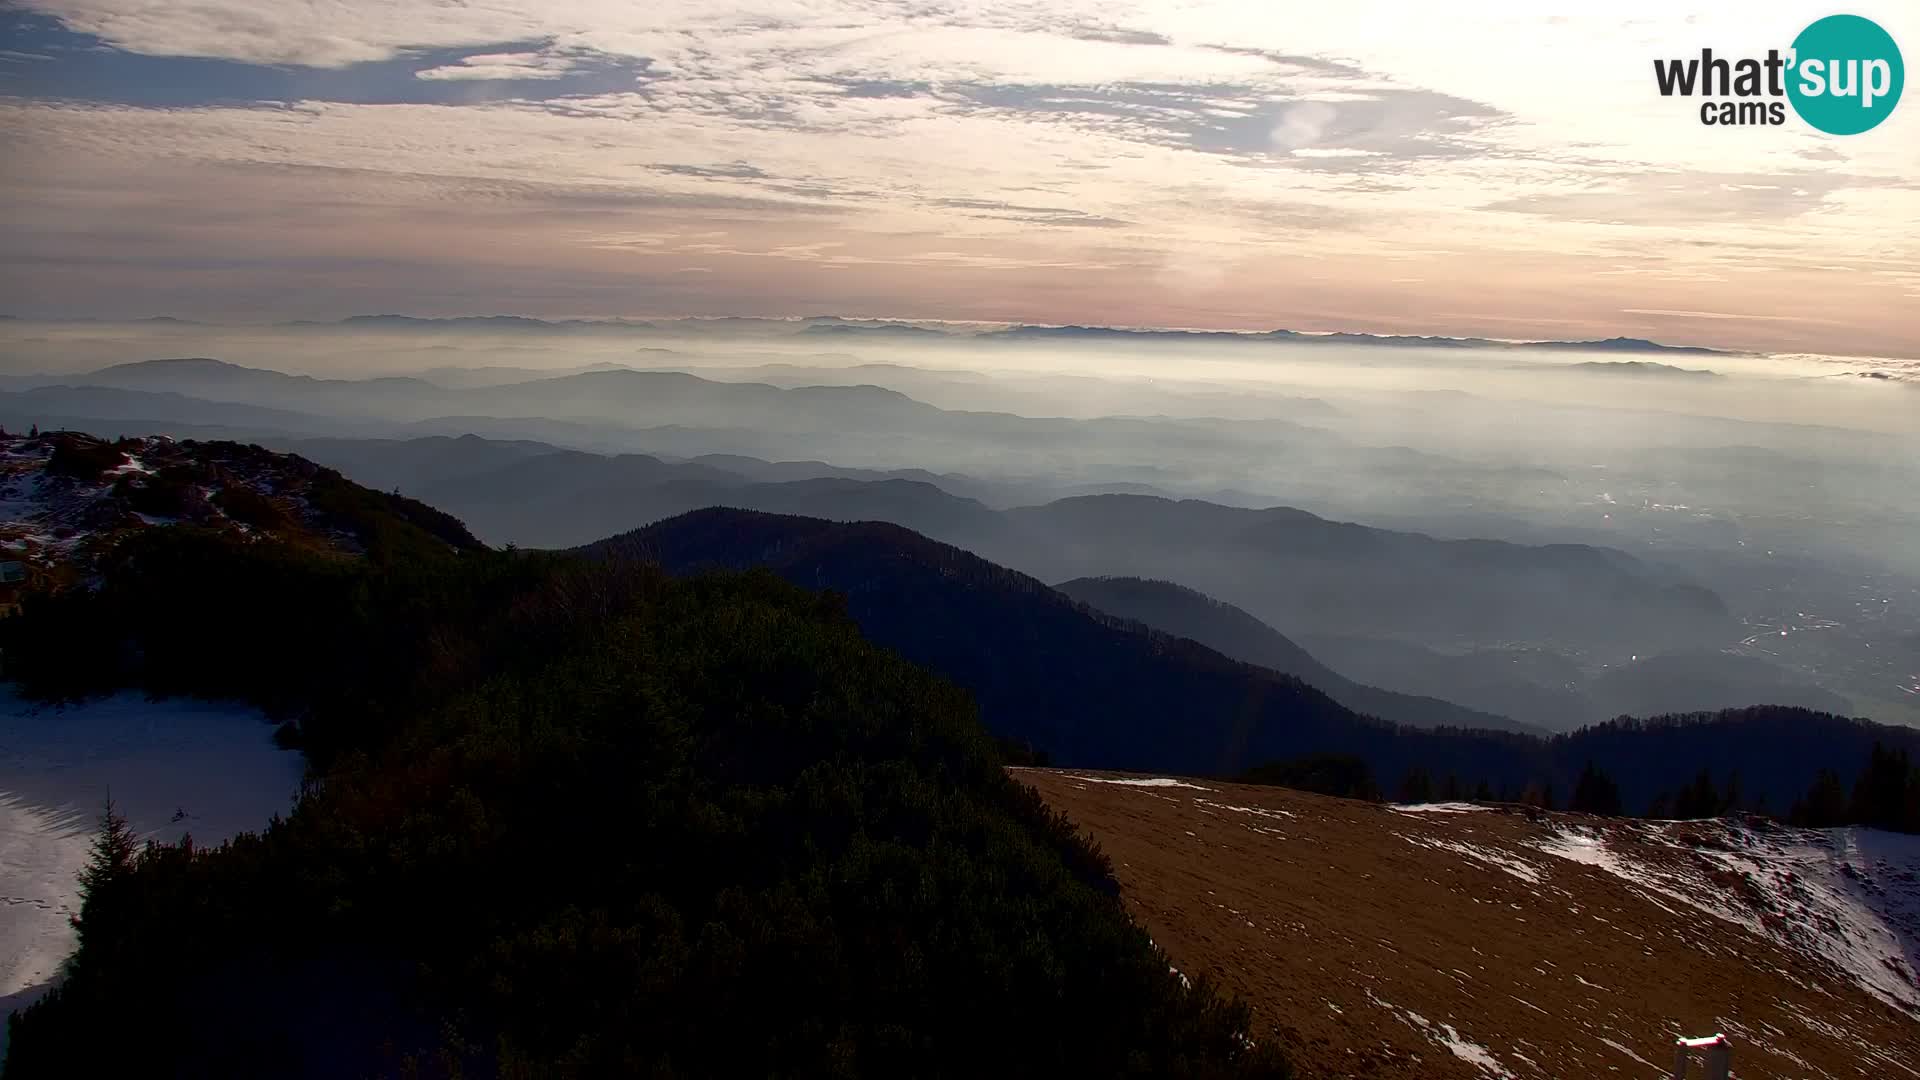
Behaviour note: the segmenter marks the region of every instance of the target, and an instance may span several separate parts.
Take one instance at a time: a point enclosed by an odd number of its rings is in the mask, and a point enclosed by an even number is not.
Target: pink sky
[[[1869,134],[1833,138],[1803,125],[1726,130],[1701,127],[1695,103],[1657,95],[1651,59],[1699,53],[1763,54],[1823,12],[1788,3],[1702,9],[1633,2],[1560,17],[1535,4],[1487,3],[1452,11],[1406,5],[972,0],[914,6],[846,0],[513,0],[480,8],[432,3],[97,0],[27,0],[19,48],[1,60],[0,285],[11,313],[44,317],[173,315],[246,321],[384,312],[574,316],[834,313],[929,318],[1431,333],[1533,338],[1625,335],[1762,350],[1920,356],[1920,108],[1908,102]],[[1901,41],[1920,40],[1913,7],[1862,8]]]

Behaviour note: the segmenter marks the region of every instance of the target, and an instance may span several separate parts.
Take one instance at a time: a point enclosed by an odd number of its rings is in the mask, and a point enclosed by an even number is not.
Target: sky
[[[543,316],[808,315],[1572,338],[1624,335],[1755,350],[1920,357],[1920,101],[1906,101],[1872,132],[1831,137],[1789,116],[1784,126],[1703,127],[1696,100],[1660,97],[1651,61],[1693,54],[1762,55],[1831,9],[1796,2],[1545,4],[1292,3],[1275,0],[307,0],[12,0],[0,6],[0,312],[34,318],[177,316],[252,322],[382,312]],[[1920,58],[1920,2],[1876,0],[1846,9],[1874,19]]]

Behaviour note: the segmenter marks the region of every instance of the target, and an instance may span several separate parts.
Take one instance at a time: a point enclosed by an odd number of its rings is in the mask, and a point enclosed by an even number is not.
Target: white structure
[[[1723,1033],[1703,1038],[1676,1040],[1675,1062],[1672,1074],[1673,1080],[1686,1080],[1694,1053],[1700,1050],[1705,1066],[1705,1080],[1729,1080],[1731,1067],[1731,1044]]]

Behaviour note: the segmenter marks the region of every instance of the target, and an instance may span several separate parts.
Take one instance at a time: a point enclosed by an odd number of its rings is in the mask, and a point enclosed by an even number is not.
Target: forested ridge
[[[1364,785],[1343,774],[1330,794],[1373,792],[1401,798],[1466,797],[1543,802],[1565,800],[1589,763],[1611,774],[1626,812],[1645,814],[1669,805],[1707,769],[1715,786],[1740,788],[1736,808],[1786,812],[1825,768],[1852,777],[1878,744],[1920,755],[1920,731],[1794,708],[1761,705],[1715,712],[1617,720],[1542,739],[1522,732],[1398,726],[1342,704],[1300,678],[1234,660],[1195,641],[1097,611],[1026,575],[897,526],[869,521],[844,523],[715,507],[690,513],[579,549],[593,558],[655,563],[675,574],[761,567],[805,588],[838,590],[867,637],[971,691],[990,730],[1064,765],[1231,778],[1307,759],[1309,774],[1326,755],[1354,757],[1372,774]]]
[[[38,696],[71,696],[118,686],[249,699],[284,721],[283,737],[308,749],[314,781],[285,819],[215,850],[166,845],[97,860],[80,918],[81,945],[63,986],[16,1018],[6,1076],[529,1076],[1284,1075],[1274,1051],[1247,1043],[1247,1014],[1198,981],[1188,989],[1121,908],[1104,857],[1006,774],[965,693],[864,641],[831,594],[808,593],[761,572],[671,580],[647,566],[478,550],[427,558],[345,558],[181,527],[132,536],[116,550],[99,589],[37,598],[3,629],[9,672]]]

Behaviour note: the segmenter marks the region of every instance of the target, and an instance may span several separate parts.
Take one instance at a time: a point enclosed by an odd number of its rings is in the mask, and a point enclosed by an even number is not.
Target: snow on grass
[[[1856,828],[1821,830],[1756,827],[1732,820],[1624,824],[1605,838],[1592,829],[1563,827],[1533,845],[1545,853],[1598,868],[1638,886],[1647,900],[1670,911],[1662,897],[1742,927],[1793,950],[1829,961],[1865,991],[1908,1011],[1920,1010],[1920,841],[1920,837]]]
[[[1448,814],[1482,812],[1490,808],[1471,803],[1461,802],[1437,802],[1433,803],[1395,804],[1390,808],[1396,811],[1410,813],[1443,813]]]
[[[84,865],[108,794],[139,836],[170,842],[189,832],[202,845],[218,844],[240,832],[261,830],[273,814],[287,812],[303,776],[300,756],[274,746],[271,727],[255,709],[185,700],[150,702],[130,693],[63,709],[36,708],[0,687],[0,1017],[31,1002],[48,988],[75,944],[68,918],[79,906],[76,876]],[[4,1053],[5,1028],[0,1024],[0,1054]]]
[[[1626,1045],[1605,1036],[1598,1036],[1599,1041],[1608,1047],[1642,1065],[1658,1070],[1660,1067],[1642,1057]],[[1665,1070],[1661,1070],[1661,1074],[1665,1076]]]
[[[1277,819],[1296,818],[1298,815],[1290,811],[1220,803],[1206,799],[1195,799],[1196,805],[1215,808],[1227,811]]]
[[[1155,788],[1187,788],[1196,790],[1211,791],[1215,789],[1171,778],[1108,778],[1068,774],[1068,779],[1085,782],[1111,784],[1125,786]]]
[[[1372,1004],[1388,1012],[1425,1037],[1445,1048],[1456,1057],[1473,1065],[1482,1072],[1499,1080],[1517,1080],[1514,1073],[1507,1069],[1487,1048],[1464,1037],[1450,1024],[1432,1021],[1414,1010],[1396,1005],[1376,995],[1371,989],[1366,989],[1366,995]]]
[[[1413,845],[1451,852],[1503,871],[1530,884],[1538,884],[1544,879],[1540,868],[1508,852],[1494,848],[1474,845],[1465,842],[1427,837],[1417,837],[1396,833],[1399,838]]]
[[[1567,827],[1559,830],[1550,838],[1536,842],[1534,846],[1541,851],[1567,860],[1612,870],[1617,863],[1606,847],[1603,839],[1593,830],[1579,827]]]
[[[1451,1025],[1440,1024],[1433,1038],[1449,1050],[1456,1057],[1473,1065],[1483,1073],[1506,1080],[1515,1080],[1515,1074],[1510,1071],[1485,1047],[1461,1036]]]

